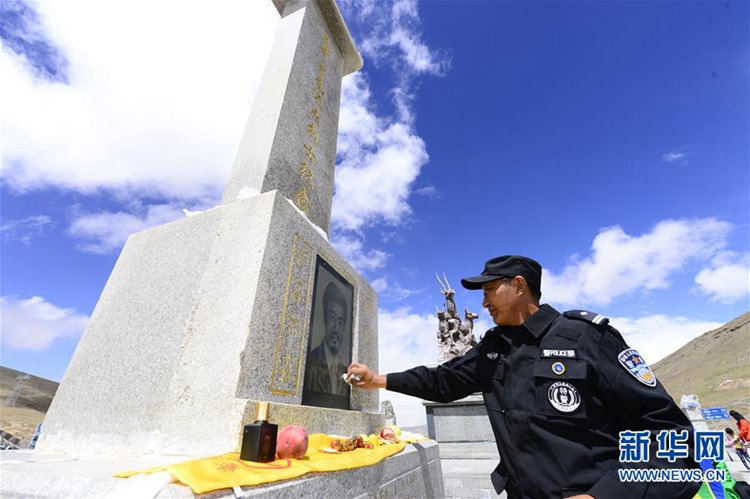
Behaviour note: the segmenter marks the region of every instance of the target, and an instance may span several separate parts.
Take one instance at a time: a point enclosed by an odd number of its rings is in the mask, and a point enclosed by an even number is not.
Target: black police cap
[[[474,290],[481,289],[483,284],[503,277],[511,277],[520,276],[524,277],[531,290],[535,291],[539,294],[541,283],[541,276],[542,268],[540,264],[531,258],[515,255],[505,255],[488,260],[481,275],[460,280],[463,287],[470,290]]]

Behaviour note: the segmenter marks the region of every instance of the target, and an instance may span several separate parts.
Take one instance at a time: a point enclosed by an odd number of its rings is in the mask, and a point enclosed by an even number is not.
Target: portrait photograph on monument
[[[353,285],[322,258],[318,255],[316,263],[312,311],[309,331],[302,404],[330,408],[349,409],[350,386],[344,382],[342,376],[351,362],[352,356]]]

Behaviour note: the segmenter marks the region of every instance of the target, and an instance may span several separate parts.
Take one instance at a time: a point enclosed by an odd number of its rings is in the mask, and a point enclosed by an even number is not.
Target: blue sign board
[[[34,434],[28,448],[31,449],[35,449],[39,436],[40,436],[42,424],[40,422],[37,426]]]
[[[702,414],[706,420],[716,420],[729,419],[730,417],[726,408],[720,407],[716,408],[701,409]]]

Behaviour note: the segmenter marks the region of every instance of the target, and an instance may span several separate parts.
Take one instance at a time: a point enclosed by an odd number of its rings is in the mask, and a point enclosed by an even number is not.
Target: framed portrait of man
[[[302,404],[329,408],[349,409],[350,387],[342,378],[352,360],[353,299],[354,293],[353,285],[345,280],[334,268],[318,255],[317,257],[315,275],[303,390]]]

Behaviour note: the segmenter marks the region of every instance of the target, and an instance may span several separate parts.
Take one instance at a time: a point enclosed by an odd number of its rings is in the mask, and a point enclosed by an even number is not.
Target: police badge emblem
[[[651,387],[656,387],[656,378],[648,365],[645,361],[635,349],[630,348],[625,350],[624,350],[618,354],[618,359],[621,365],[640,382],[645,385]]]
[[[560,381],[552,384],[548,390],[548,399],[552,406],[560,412],[569,413],[574,411],[581,405],[581,397],[579,392],[571,383]]]
[[[556,362],[552,364],[551,368],[553,372],[557,375],[563,375],[566,370],[566,369],[563,363],[559,362]]]

